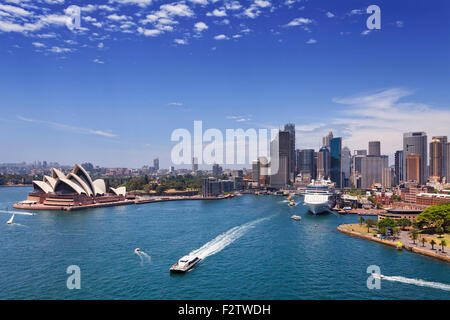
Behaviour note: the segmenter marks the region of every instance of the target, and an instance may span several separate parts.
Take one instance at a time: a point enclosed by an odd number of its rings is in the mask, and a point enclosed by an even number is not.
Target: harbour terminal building
[[[103,179],[98,179],[93,181],[87,171],[81,166],[77,164],[70,173],[66,175],[58,169],[52,168],[52,176],[44,176],[43,181],[33,181],[34,190],[28,194],[27,200],[15,204],[14,207],[20,209],[43,210],[70,210],[74,208],[100,207],[104,206],[124,204],[126,201],[126,187],[112,188],[107,192],[105,183]]]

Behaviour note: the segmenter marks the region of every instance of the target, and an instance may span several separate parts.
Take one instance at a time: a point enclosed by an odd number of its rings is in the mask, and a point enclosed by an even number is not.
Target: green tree
[[[419,214],[416,220],[419,225],[428,227],[429,228],[433,228],[436,232],[438,228],[441,232],[440,226],[445,230],[450,224],[450,202],[447,202],[429,207]]]
[[[414,242],[417,240],[418,236],[418,231],[414,229],[414,230],[411,231],[410,236],[413,241],[413,244],[417,244]]]
[[[426,237],[423,237],[421,238],[422,246],[425,247],[425,243],[427,243],[426,239],[424,238]]]
[[[361,226],[362,224],[365,220],[362,216],[359,216],[358,220],[360,224]]]
[[[367,229],[368,234],[370,232],[370,228],[376,225],[377,223],[375,219],[366,219],[365,221]]]
[[[436,245],[436,243],[434,239],[433,238],[430,242],[431,247],[432,245],[432,250],[434,250],[434,245]]]
[[[445,252],[444,249],[445,246],[446,248],[447,244],[445,239],[442,239],[439,244],[442,248],[442,252]]]

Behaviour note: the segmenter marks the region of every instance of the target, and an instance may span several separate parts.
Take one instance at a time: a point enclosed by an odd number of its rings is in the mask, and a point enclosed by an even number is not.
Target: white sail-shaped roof
[[[95,195],[104,195],[106,192],[106,187],[105,183],[103,179],[98,179],[94,181],[93,182],[93,186],[94,184],[95,192],[94,190]]]
[[[68,179],[64,178],[60,179],[59,179],[55,187],[54,191],[57,192],[60,190],[61,190],[62,186],[61,185],[63,184],[74,192],[80,194],[86,194],[86,191],[78,184]]]
[[[126,187],[122,187],[114,188],[110,187],[110,190],[116,195],[120,195],[125,196],[126,194]]]
[[[53,190],[57,182],[57,179],[54,178],[49,176],[45,175],[43,179],[43,181],[50,185],[52,188]]]
[[[82,187],[85,192],[88,196],[92,196],[94,194],[93,192],[87,183],[81,178],[73,173],[69,173],[66,178],[76,183]]]
[[[92,181],[90,176],[89,175],[83,167],[77,164],[76,164],[73,169],[72,173],[76,175],[85,181],[86,185],[87,183],[89,187],[92,192],[93,193],[95,189]]]
[[[53,188],[47,183],[43,181],[32,181],[33,185],[35,189],[38,189],[45,193],[49,193],[53,192]]]
[[[59,169],[53,168],[52,169],[52,177],[56,179],[57,178],[65,178],[65,176]]]

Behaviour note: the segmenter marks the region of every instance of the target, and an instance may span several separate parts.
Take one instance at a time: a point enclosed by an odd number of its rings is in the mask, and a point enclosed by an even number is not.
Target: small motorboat
[[[289,206],[295,206],[296,205],[294,201],[292,199],[289,203]]]
[[[136,248],[134,251],[134,253],[140,255],[141,252],[139,248]]]
[[[13,214],[11,218],[7,221],[7,224],[12,225],[13,224],[13,220],[15,215]]]
[[[292,215],[294,216],[291,216],[291,219],[299,221],[300,219],[301,221],[301,217],[296,215]]]
[[[177,263],[173,265],[170,269],[170,272],[178,272],[183,273],[188,271],[198,264],[201,260],[199,257],[195,256],[185,256],[181,258],[180,258]]]

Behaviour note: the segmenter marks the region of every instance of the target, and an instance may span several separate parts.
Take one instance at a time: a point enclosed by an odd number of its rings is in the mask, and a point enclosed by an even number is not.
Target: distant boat
[[[297,220],[301,220],[301,217],[296,215],[294,215],[290,217],[292,218],[291,219],[299,221]]]
[[[295,206],[296,205],[294,201],[292,199],[289,203],[289,206]]]
[[[13,224],[13,220],[15,216],[15,214],[13,214],[9,220],[8,219],[7,224],[11,224],[9,225]]]

